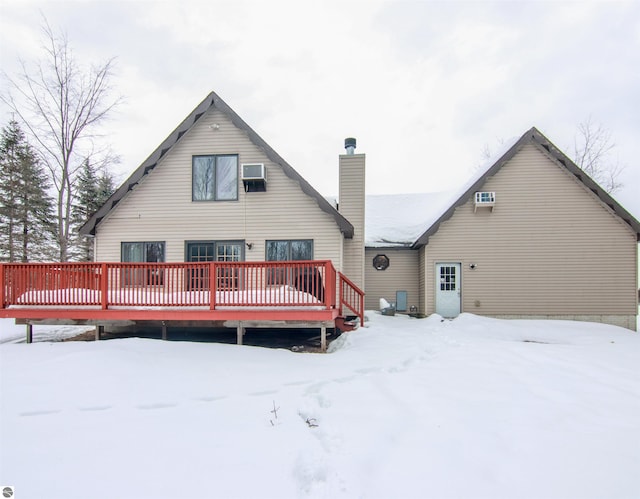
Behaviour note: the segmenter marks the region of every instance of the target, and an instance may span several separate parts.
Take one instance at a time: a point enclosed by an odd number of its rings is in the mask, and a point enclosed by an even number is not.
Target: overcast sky
[[[96,63],[117,57],[115,88],[127,99],[106,127],[114,149],[123,159],[117,170],[122,179],[134,170],[211,90],[215,91],[266,141],[324,195],[337,194],[337,155],[342,154],[344,137],[357,137],[357,152],[367,153],[367,190],[370,194],[435,191],[452,188],[465,181],[482,158],[483,148],[520,135],[534,125],[571,157],[577,125],[589,117],[609,129],[616,145],[613,159],[627,166],[622,177],[625,187],[614,196],[640,219],[640,2],[384,1],[179,0],[175,1],[28,1],[0,0],[0,59],[3,72],[15,75],[18,57],[29,61],[41,56],[41,26],[44,15],[55,30],[65,30],[78,61]],[[11,118],[5,108],[0,108],[2,126]]]

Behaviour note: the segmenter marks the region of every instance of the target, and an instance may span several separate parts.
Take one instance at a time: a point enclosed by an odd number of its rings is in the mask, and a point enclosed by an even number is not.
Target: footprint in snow
[[[311,380],[303,380],[299,381],[296,381],[284,383],[285,386],[296,386],[308,384],[312,382]]]
[[[153,404],[138,405],[137,408],[143,410],[148,410],[163,409],[175,407],[177,406],[177,404],[169,403],[155,403]]]
[[[381,370],[378,368],[360,368],[362,369],[357,369],[354,371],[360,374],[367,374],[375,372],[379,372]]]
[[[112,406],[106,405],[102,406],[98,406],[80,407],[79,410],[84,412],[95,411],[102,411],[107,410],[112,408]]]
[[[279,392],[276,390],[264,390],[266,391],[261,391],[249,393],[250,396],[256,396],[269,395],[274,394]]]
[[[227,398],[227,396],[206,396],[204,397],[198,397],[193,400],[195,400],[203,402],[212,402],[220,400]]]
[[[20,416],[27,417],[36,416],[49,415],[59,413],[62,411],[60,410],[41,410],[37,411],[31,411],[19,413]]]

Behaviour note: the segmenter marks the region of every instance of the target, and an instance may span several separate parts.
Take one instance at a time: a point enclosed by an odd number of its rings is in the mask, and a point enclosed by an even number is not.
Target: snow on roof
[[[367,247],[411,246],[416,240],[442,213],[450,204],[452,200],[452,191],[431,193],[418,193],[387,195],[366,195],[366,210],[365,243]]]
[[[440,192],[386,195],[366,195],[365,247],[387,247],[392,246],[405,247],[410,246],[427,230],[469,189],[517,142],[518,136],[502,143],[501,147],[483,161],[474,171],[468,180],[458,188]]]
[[[462,187],[446,191],[426,193],[392,194],[388,195],[366,195],[366,206],[365,247],[407,247],[412,245],[427,229],[431,227],[448,208],[474,183],[478,180],[493,163],[489,159],[474,172],[470,180],[465,182]]]

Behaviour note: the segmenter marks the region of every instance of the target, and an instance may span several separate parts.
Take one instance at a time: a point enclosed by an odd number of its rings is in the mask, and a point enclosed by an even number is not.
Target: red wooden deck
[[[137,321],[290,321],[334,323],[341,317],[352,315],[364,320],[364,293],[347,278],[335,269],[331,261],[297,261],[288,262],[112,263],[52,263],[0,264],[0,317],[45,321]]]

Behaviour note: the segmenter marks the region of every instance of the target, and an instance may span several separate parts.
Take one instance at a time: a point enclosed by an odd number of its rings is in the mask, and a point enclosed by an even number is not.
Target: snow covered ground
[[[59,341],[79,335],[87,331],[96,330],[91,326],[48,326],[38,325],[33,327],[33,342],[52,341]],[[4,319],[0,318],[0,343],[26,343],[26,325],[16,325],[14,319]]]
[[[16,498],[363,498],[524,498],[640,498],[640,334],[610,326],[558,321],[503,321],[464,314],[452,322],[434,316],[422,320],[369,313],[369,326],[336,339],[327,355],[222,344],[177,342],[134,338],[92,342],[0,344],[0,485],[14,485]],[[36,330],[36,339],[58,338],[68,333]],[[0,321],[4,337],[11,337],[9,321]]]

